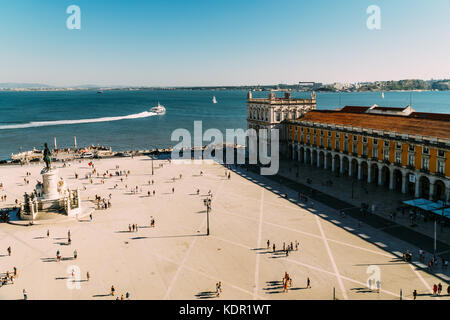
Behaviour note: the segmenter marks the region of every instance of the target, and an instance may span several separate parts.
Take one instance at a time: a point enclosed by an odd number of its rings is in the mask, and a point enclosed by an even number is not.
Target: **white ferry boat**
[[[161,115],[165,114],[166,110],[164,106],[160,105],[160,104],[158,101],[158,105],[150,109],[150,112],[153,112],[159,115]]]

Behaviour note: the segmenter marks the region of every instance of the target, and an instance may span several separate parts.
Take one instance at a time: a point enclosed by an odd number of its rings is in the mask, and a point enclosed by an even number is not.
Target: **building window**
[[[306,135],[306,138],[307,140],[306,141],[308,145],[310,142],[310,136],[308,135]]]
[[[281,121],[281,116],[280,112],[277,112],[276,117],[276,121],[279,121],[277,122]]]
[[[377,139],[373,139],[373,143],[374,145],[378,145],[378,140]]]
[[[388,141],[384,141],[384,145],[385,147],[389,147],[390,146],[390,142]]]
[[[410,144],[409,146],[409,150],[410,152],[414,152],[415,150],[415,145]]]
[[[316,135],[314,135],[313,138],[313,144],[316,145],[317,143],[316,144],[317,139],[316,141]]]
[[[383,154],[383,158],[384,160],[389,161],[389,149],[384,149]]]
[[[445,161],[440,159],[438,159],[437,162],[437,173],[444,175],[442,174],[444,174],[445,166]]]
[[[320,138],[320,147],[322,147],[323,149],[324,143],[324,139],[322,135]]]
[[[363,143],[367,143],[367,137],[363,137]]]
[[[335,143],[335,150],[339,151],[339,140],[336,140]]]
[[[423,147],[423,154],[429,155],[429,148],[427,147]]]
[[[353,153],[357,153],[357,143],[354,142],[352,145],[352,151]]]
[[[395,155],[395,162],[396,164],[400,164],[401,166],[401,154],[402,156],[401,152],[396,152]]]
[[[358,136],[354,135],[353,137],[353,141],[357,142],[358,140]]]
[[[336,133],[336,138],[339,138],[340,136],[340,134],[338,133]]]
[[[332,144],[331,138],[328,138],[327,141],[327,147],[331,149],[331,142]]]
[[[344,142],[344,151],[347,152],[348,152],[348,142],[346,139]]]
[[[363,156],[367,156],[368,154],[368,150],[367,145],[363,145],[362,154]]]
[[[300,138],[301,143],[305,142],[304,141],[304,137],[303,133],[301,133]]]
[[[397,150],[401,150],[402,148],[402,147],[401,143],[396,143],[396,148]]]
[[[440,157],[444,158],[445,157],[445,153],[444,150],[438,150],[438,157]]]
[[[327,134],[328,137],[331,137],[332,136],[331,131],[328,131]]]
[[[408,166],[414,167],[415,165],[415,155],[413,154],[409,154],[408,157]]]
[[[374,147],[372,150],[372,157],[378,159],[378,148]]]
[[[323,138],[324,134],[323,130],[322,129],[320,132],[320,136],[322,136]]]
[[[298,138],[297,132],[297,128],[295,128],[294,135],[294,140],[297,141],[297,136]]]
[[[422,160],[422,169],[425,170],[429,170],[429,158],[427,157],[423,157]]]

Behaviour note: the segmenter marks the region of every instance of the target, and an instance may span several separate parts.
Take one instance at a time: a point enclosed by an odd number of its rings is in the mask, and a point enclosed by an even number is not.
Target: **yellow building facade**
[[[388,110],[375,110],[378,108],[360,107],[347,107],[338,111],[311,111],[300,119],[286,121],[285,126],[289,157],[295,160],[317,166],[333,172],[338,172],[342,175],[352,176],[360,180],[366,179],[368,183],[376,183],[391,190],[433,200],[450,201],[450,164],[448,160],[450,155],[450,118],[444,116],[418,113],[411,109],[383,108]]]

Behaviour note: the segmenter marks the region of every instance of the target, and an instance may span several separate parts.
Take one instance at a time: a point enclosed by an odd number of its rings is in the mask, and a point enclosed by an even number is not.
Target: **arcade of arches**
[[[367,183],[375,183],[379,186],[397,192],[409,195],[416,198],[425,198],[434,201],[438,200],[450,202],[450,181],[443,177],[439,177],[425,173],[408,169],[394,165],[346,154],[334,151],[297,144],[290,143],[289,150],[290,159],[314,166],[344,176],[352,177],[359,180],[367,181]]]

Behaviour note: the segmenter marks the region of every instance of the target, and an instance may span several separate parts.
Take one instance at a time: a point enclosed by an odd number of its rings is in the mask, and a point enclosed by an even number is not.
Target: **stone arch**
[[[357,178],[358,174],[358,162],[356,158],[353,158],[349,161],[351,161],[351,175],[356,178]]]
[[[379,168],[377,164],[378,163],[372,163],[371,166],[371,181],[377,183],[378,181],[379,172]]]
[[[445,199],[446,195],[446,188],[445,184],[442,180],[438,179],[437,179],[435,183],[433,199],[436,200],[446,201],[448,199]]]
[[[341,166],[340,162],[340,158],[339,154],[335,154],[334,156],[335,166],[335,172],[338,173],[340,172],[340,166]]]
[[[410,176],[411,174],[415,175],[411,172],[406,172],[406,193],[411,196],[414,196],[415,194],[415,184],[419,182],[417,182],[417,176],[416,178],[416,182],[411,182],[410,180]]]
[[[329,152],[327,152],[325,156],[325,158],[327,170],[331,170],[332,168],[332,154]]]
[[[323,151],[320,151],[319,154],[319,166],[323,168],[324,167],[325,155]]]
[[[300,155],[299,160],[301,163],[305,163],[305,159],[304,155],[305,149],[304,147],[300,147]]]
[[[311,165],[315,165],[316,167],[317,163],[317,150],[313,149],[312,152],[312,154]]]
[[[401,192],[402,188],[402,174],[401,170],[397,169],[394,169],[393,174],[393,187],[395,191],[400,192]]]
[[[382,170],[382,185],[386,187],[387,188],[389,188],[390,178],[390,170],[388,166],[383,166],[381,170]]]
[[[430,184],[430,180],[425,175],[421,175],[419,179],[419,196],[422,198],[429,199]]]
[[[343,175],[348,176],[349,174],[349,167],[350,161],[348,157],[346,156],[344,156],[343,159]]]
[[[305,164],[311,164],[311,150],[312,149],[308,148],[306,150],[306,155]]]
[[[361,161],[361,180],[367,182],[368,178],[369,170],[368,171],[369,166],[367,162],[368,161]]]

